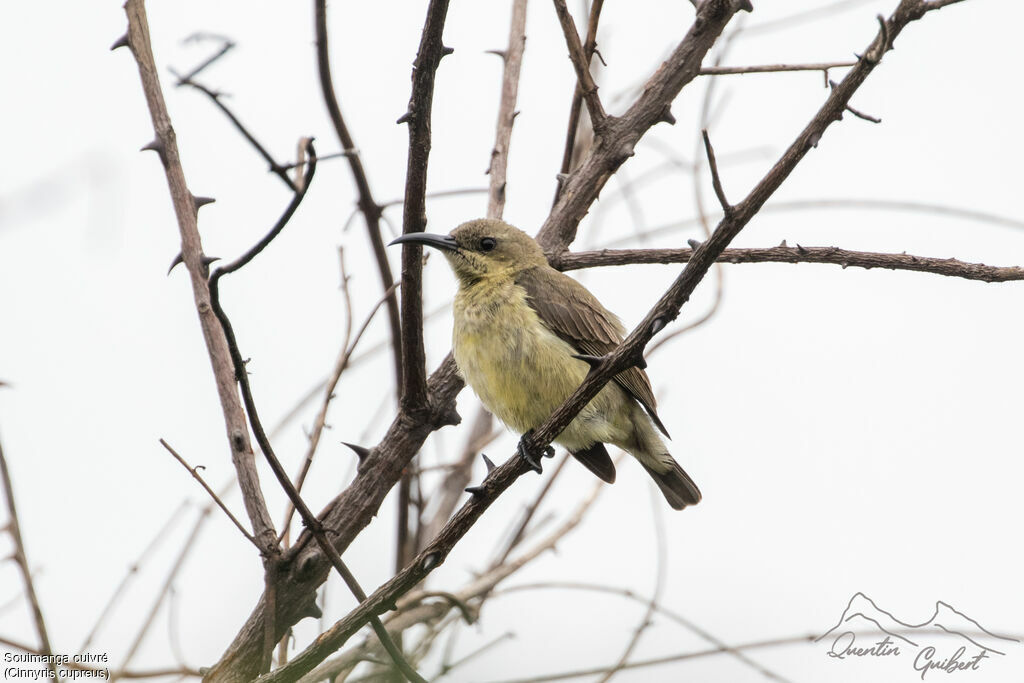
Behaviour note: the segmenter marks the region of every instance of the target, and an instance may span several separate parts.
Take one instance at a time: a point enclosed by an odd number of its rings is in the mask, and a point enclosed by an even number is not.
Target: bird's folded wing
[[[623,341],[624,329],[617,317],[606,309],[585,287],[569,277],[553,269],[537,267],[520,272],[516,277],[516,283],[525,290],[530,304],[544,324],[559,337],[583,354],[601,356],[613,351]],[[636,367],[631,367],[617,375],[614,380],[642,405],[660,431],[668,437],[668,433],[656,412],[656,402],[649,379],[644,371]]]

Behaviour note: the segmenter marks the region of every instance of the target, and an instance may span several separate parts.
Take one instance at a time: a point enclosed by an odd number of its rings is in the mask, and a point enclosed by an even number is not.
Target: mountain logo
[[[896,658],[913,653],[913,667],[924,681],[927,672],[936,671],[951,673],[979,670],[986,659],[1005,656],[1021,641],[994,633],[948,603],[937,601],[932,615],[927,621],[915,624],[902,621],[888,611],[881,608],[866,594],[858,592],[851,597],[838,622],[814,641],[831,643],[826,656],[839,660],[863,658]],[[867,646],[857,643],[859,639],[876,639]]]

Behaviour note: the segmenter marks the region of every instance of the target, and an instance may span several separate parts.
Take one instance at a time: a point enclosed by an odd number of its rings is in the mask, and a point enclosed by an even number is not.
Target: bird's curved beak
[[[403,243],[413,243],[436,248],[445,251],[458,251],[459,247],[455,239],[451,236],[418,232],[405,234],[390,242],[388,246]]]

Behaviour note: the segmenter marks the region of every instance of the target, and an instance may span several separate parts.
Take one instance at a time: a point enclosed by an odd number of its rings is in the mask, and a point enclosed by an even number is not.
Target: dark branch
[[[924,272],[946,276],[988,282],[1024,281],[1024,268],[990,266],[983,264],[962,262],[958,260],[923,257],[905,254],[879,253],[847,250],[834,247],[810,247],[781,245],[773,248],[736,248],[724,250],[716,260],[727,263],[817,263],[869,269],[875,268]],[[565,253],[556,260],[556,266],[565,271],[594,267],[636,264],[654,264],[685,263],[692,259],[695,251],[691,249],[622,249]]]
[[[444,53],[442,38],[449,0],[431,0],[428,9],[414,66],[408,112],[409,144],[403,217],[403,234],[423,232],[427,222],[425,203],[427,171],[431,142],[430,122],[436,72]],[[422,328],[423,324],[422,299],[422,246],[405,244],[402,253],[402,326],[404,383],[401,400],[403,409],[415,414],[425,409],[428,401]]]

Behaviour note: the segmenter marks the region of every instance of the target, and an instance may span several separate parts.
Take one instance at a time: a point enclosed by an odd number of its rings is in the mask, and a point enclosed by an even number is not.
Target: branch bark
[[[638,100],[620,117],[609,118],[603,131],[578,169],[565,180],[554,207],[538,233],[537,239],[549,257],[561,253],[574,240],[579,223],[611,175],[633,154],[636,143],[654,124],[667,119],[669,106],[685,85],[697,76],[704,57],[738,9],[734,0],[705,0],[698,8],[691,28],[669,58],[646,83]]]
[[[848,250],[835,247],[818,247],[788,246],[784,244],[768,248],[726,248],[717,258],[718,262],[738,264],[745,263],[817,263],[869,269],[876,268],[933,273],[940,275],[987,282],[1002,282],[1024,280],[1024,268],[1016,266],[1004,267],[964,262],[953,258],[945,259],[915,256],[906,254],[880,253]],[[553,260],[553,265],[563,271],[595,267],[637,264],[664,264],[689,262],[695,253],[694,249],[607,249],[598,251],[566,252]]]
[[[124,41],[135,57],[156,137],[147,147],[157,152],[164,167],[182,241],[182,258],[190,277],[197,313],[213,370],[234,466],[254,536],[262,553],[267,556],[275,555],[278,547],[274,527],[261,490],[245,416],[235,384],[234,369],[224,332],[211,307],[207,280],[208,272],[197,224],[198,211],[195,198],[187,186],[176,141],[176,136],[166,108],[153,56],[143,0],[128,0],[124,7],[128,20],[128,30]]]
[[[424,231],[427,221],[425,206],[427,169],[431,144],[430,123],[435,75],[441,59],[448,52],[441,40],[448,7],[448,0],[431,0],[428,10],[414,67],[412,91],[407,112],[400,120],[409,123],[409,146],[403,218],[403,234]],[[404,410],[415,413],[426,408],[428,402],[422,327],[422,246],[405,244],[402,253],[402,322],[404,383],[401,402]]]

